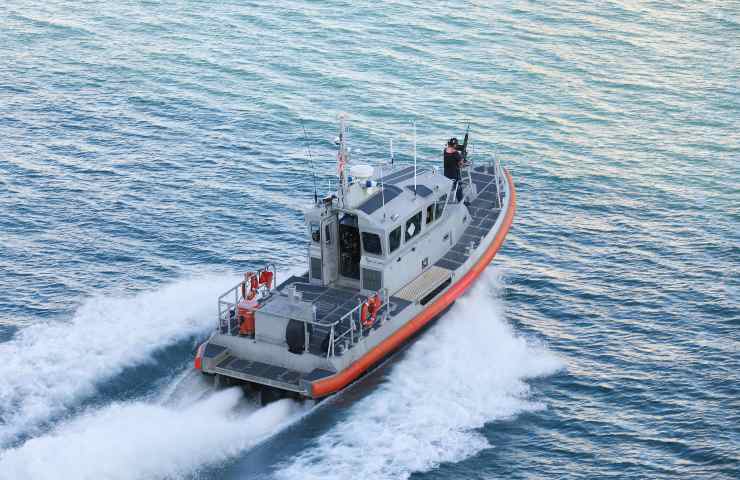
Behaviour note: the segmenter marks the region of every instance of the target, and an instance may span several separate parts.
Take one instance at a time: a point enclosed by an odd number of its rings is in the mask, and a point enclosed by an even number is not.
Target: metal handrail
[[[501,166],[500,159],[496,158],[494,160],[496,163],[495,174],[495,178],[497,190],[497,195],[499,202],[499,209],[503,208],[502,201],[501,191],[503,186],[503,172]]]
[[[448,193],[442,213],[443,217],[445,213],[446,213],[448,205],[449,205],[451,197],[456,195],[456,186],[454,182],[453,185]]]
[[[501,166],[501,162],[494,153],[493,160],[488,162],[488,164],[493,170],[494,181],[496,186],[496,194],[498,202],[498,207],[500,210],[503,206],[502,193],[502,189],[504,185],[504,179],[503,170]]]
[[[361,339],[366,329],[373,328],[376,324],[366,327],[362,324],[359,312],[365,302],[361,302],[335,322],[323,322],[316,319],[316,312],[314,308],[314,320],[301,320],[306,330],[306,343],[308,343],[307,324],[330,328],[329,343],[326,356],[327,360],[336,355],[336,346],[349,335],[351,345],[355,344],[355,331]],[[219,332],[224,323],[227,327],[227,334],[231,336],[234,328],[233,323],[237,319],[236,310],[240,300],[240,290],[246,280],[242,280],[218,297],[219,322],[218,326]],[[390,296],[387,289],[383,288],[378,292],[383,300],[378,310],[385,310],[382,315],[376,318],[375,322],[384,322],[390,315]],[[338,325],[348,322],[348,328],[342,332],[338,334]],[[233,294],[233,304],[230,298],[225,300]],[[233,310],[234,316],[230,315]],[[273,287],[272,291],[277,287]]]
[[[355,342],[354,335],[355,330],[359,332],[359,338],[363,338],[365,329],[359,314],[355,320],[354,316],[362,307],[365,302],[360,302],[353,309],[346,313],[337,321],[333,323],[330,333],[329,346],[327,350],[327,359],[334,356],[336,347],[340,340],[349,335],[351,344],[354,345]],[[383,300],[378,310],[382,310],[385,306],[385,311],[382,318],[385,319],[390,315],[390,299],[387,288],[384,288],[379,291]],[[349,327],[337,337],[335,329],[337,324],[343,323],[345,319],[349,319]],[[371,328],[375,326],[375,322],[374,324],[366,328]],[[377,322],[378,318],[374,321]]]
[[[234,310],[234,320],[237,316],[236,310],[240,300],[240,287],[245,284],[246,280],[242,280],[233,287],[228,290],[218,297],[218,328],[220,332],[222,323],[227,323],[227,332],[230,336],[233,331],[231,311]],[[271,263],[267,263],[260,271],[272,271],[273,274],[272,285],[269,292],[275,291],[277,284],[277,273],[275,265]],[[233,293],[234,297],[234,302],[225,301],[224,298]]]

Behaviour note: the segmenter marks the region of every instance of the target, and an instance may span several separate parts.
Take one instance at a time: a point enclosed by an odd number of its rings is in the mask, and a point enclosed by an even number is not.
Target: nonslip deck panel
[[[334,373],[326,370],[320,369],[315,369],[307,374],[303,375],[303,379],[307,381],[315,381],[333,375]]]
[[[382,191],[375,194],[358,207],[360,210],[369,215],[380,209],[384,205],[390,202],[403,192],[400,188],[393,185],[382,185]]]
[[[292,276],[279,286],[277,291],[284,292],[290,285],[295,285],[297,289],[302,295],[304,300],[312,302],[316,307],[316,317],[319,322],[330,324],[339,320],[346,314],[366,300],[366,297],[350,289],[323,286],[308,283],[308,278],[304,276]],[[318,355],[324,355],[326,351],[327,339],[330,332],[330,326],[312,325],[309,337],[309,352]],[[392,296],[390,300],[391,309],[390,314],[395,316],[412,303],[404,299]],[[340,331],[350,327],[347,320],[339,325]]]
[[[205,348],[203,354],[203,358],[214,358],[228,349],[224,346],[218,345],[216,344],[208,343]]]
[[[308,283],[306,277],[292,276],[277,288],[281,293],[290,286],[295,285],[297,289],[301,293],[304,300],[314,303],[317,307],[317,318],[318,322],[330,323],[340,318],[361,303],[366,300],[365,296],[349,289],[323,286]],[[390,311],[392,315],[397,315],[410,303],[399,298],[391,297],[390,301],[394,308]]]
[[[471,171],[471,178],[478,191],[478,195],[468,206],[470,214],[470,223],[453,247],[441,258],[436,262],[434,266],[455,270],[468,260],[470,247],[474,248],[478,246],[482,238],[486,236],[494,227],[500,213],[498,206],[498,189],[495,178],[490,167],[482,166]]]
[[[245,360],[233,356],[229,356],[219,363],[215,368],[222,369],[228,372],[240,373],[250,377],[254,377],[254,380],[263,379],[278,383],[291,384],[298,388],[302,374],[299,372],[274,365],[270,365],[262,362]]]
[[[449,260],[445,260],[444,258],[436,262],[435,265],[440,267],[449,269],[450,270],[455,270],[461,266],[461,263],[455,262]]]
[[[400,183],[408,179],[413,177],[414,173],[414,166],[408,166],[392,173],[386,175],[381,178],[381,182],[385,185],[390,185]]]
[[[267,364],[262,362],[243,359],[230,355],[216,365],[215,372],[230,377],[250,381],[255,383],[277,387],[299,392],[305,392],[305,382],[312,382],[320,380],[334,374],[334,372],[321,369],[315,369],[308,373],[304,373],[274,365]]]
[[[406,189],[424,198],[425,198],[432,194],[433,192],[430,188],[425,185],[420,184],[415,187],[411,185],[406,186]]]

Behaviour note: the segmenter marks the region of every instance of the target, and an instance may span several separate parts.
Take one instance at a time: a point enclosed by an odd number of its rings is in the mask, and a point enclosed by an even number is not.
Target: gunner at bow
[[[444,151],[444,176],[451,179],[455,182],[454,187],[456,191],[456,201],[461,202],[463,195],[462,189],[460,188],[460,170],[463,165],[463,159],[462,155],[458,149],[459,144],[457,138],[453,137],[448,141],[447,146]]]

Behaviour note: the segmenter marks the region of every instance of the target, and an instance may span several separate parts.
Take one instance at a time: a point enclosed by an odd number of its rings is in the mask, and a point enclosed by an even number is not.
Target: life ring
[[[247,275],[249,275],[250,288],[253,290],[257,290],[257,289],[259,285],[259,281],[256,273],[252,272],[251,272]]]
[[[372,325],[373,320],[372,319],[368,314],[369,307],[368,302],[364,302],[361,307],[361,316],[360,314],[361,323],[364,327],[368,327]]]
[[[252,300],[256,295],[257,290],[259,285],[258,280],[257,274],[253,272],[248,272],[244,274],[245,278],[241,285],[241,290],[242,298],[249,300]]]
[[[378,295],[377,294],[372,297],[362,304],[361,311],[361,322],[364,327],[368,328],[373,326],[376,320],[377,314],[382,304]]]

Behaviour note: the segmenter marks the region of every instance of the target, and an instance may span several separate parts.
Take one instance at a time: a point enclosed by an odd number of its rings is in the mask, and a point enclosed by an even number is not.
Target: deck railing
[[[246,279],[244,279],[218,297],[218,332],[225,334],[234,335],[238,334],[239,327],[238,318],[238,304],[243,298],[242,293],[242,289],[248,287],[246,284]],[[273,275],[270,291],[274,290],[277,284],[277,275],[275,266],[272,264],[267,264],[261,271],[271,271]]]
[[[329,330],[329,338],[326,356],[327,360],[337,354],[337,346],[349,349],[365,336],[365,332],[386,321],[390,316],[390,300],[387,289],[382,289],[379,293],[382,300],[379,312],[372,324],[367,326],[363,325],[361,317],[362,302],[334,322],[322,322],[317,319],[315,306],[312,320],[304,320],[305,350],[308,352],[311,332],[309,325],[317,326]],[[238,303],[243,299],[241,292],[246,280],[243,280],[218,297],[218,331],[223,334],[232,335],[239,335]]]
[[[366,332],[385,322],[390,316],[390,300],[387,289],[383,288],[379,293],[382,301],[379,312],[372,324],[364,326],[361,317],[361,312],[364,302],[361,302],[351,310],[345,314],[337,321],[331,324],[328,346],[326,357],[328,359],[336,355],[337,345],[345,345],[347,350],[355,345],[360,339],[364,338]]]

